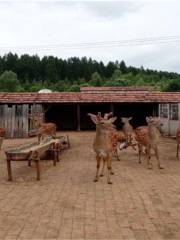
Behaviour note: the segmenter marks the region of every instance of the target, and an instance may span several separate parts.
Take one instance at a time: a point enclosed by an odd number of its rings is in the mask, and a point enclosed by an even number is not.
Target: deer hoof
[[[101,174],[100,173],[100,177],[103,177],[105,175]]]
[[[164,167],[163,166],[159,166],[159,169],[164,169]]]
[[[110,181],[108,181],[108,184],[114,184]]]
[[[94,179],[94,182],[98,182],[98,179]]]
[[[109,173],[112,175],[114,175],[114,172]]]
[[[148,167],[149,170],[152,170],[153,167],[150,165]]]

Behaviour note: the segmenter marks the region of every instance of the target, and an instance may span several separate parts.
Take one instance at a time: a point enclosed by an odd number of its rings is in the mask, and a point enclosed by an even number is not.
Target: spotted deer
[[[110,131],[110,135],[113,151],[113,155],[118,159],[116,160],[120,161],[119,151],[122,150],[122,149],[127,147],[126,138],[126,137],[123,131],[120,130],[120,131],[117,130],[114,125],[112,125],[112,129]],[[104,115],[104,119],[108,119],[113,116],[113,113],[111,112],[109,113],[105,113]]]
[[[29,114],[29,117],[32,121],[35,128],[37,128],[38,143],[40,144],[45,136],[52,136],[54,139],[56,136],[56,131],[57,127],[55,123],[44,123],[44,113],[31,113],[33,114]]]
[[[132,139],[134,133],[133,128],[131,124],[129,122],[132,118],[133,117],[125,118],[127,117],[122,117],[121,120],[123,123],[123,127],[122,129],[125,135],[127,143],[131,143]]]
[[[112,125],[116,119],[116,117],[108,118],[107,115],[103,118],[99,112],[98,115],[93,115],[95,114],[88,113],[88,115],[96,126],[96,133],[93,144],[93,148],[95,152],[96,156],[97,166],[97,170],[96,175],[94,180],[96,183],[99,179],[99,171],[101,162],[103,162],[103,165],[102,170],[100,176],[104,176],[104,172],[105,164],[107,164],[107,171],[108,169],[107,178],[107,182],[108,184],[112,184],[110,177],[110,175],[111,175],[115,174],[113,173],[111,164],[112,160],[113,149],[110,135],[112,130]]]
[[[139,163],[141,163],[141,157],[143,145],[145,148],[145,150],[147,158],[148,169],[152,169],[151,156],[151,149],[153,149],[154,150],[158,165],[159,169],[163,169],[163,167],[159,157],[159,152],[158,148],[160,137],[160,132],[158,128],[159,128],[161,124],[159,119],[157,118],[150,117],[146,117],[146,119],[148,126],[141,126],[136,128],[135,131],[135,136],[138,143],[139,155]]]
[[[178,128],[176,132],[177,148],[176,158],[177,157],[179,157],[179,152],[180,138],[180,128]]]

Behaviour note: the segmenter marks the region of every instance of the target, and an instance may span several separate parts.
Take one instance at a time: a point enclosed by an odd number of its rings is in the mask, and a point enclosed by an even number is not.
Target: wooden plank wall
[[[28,133],[31,128],[32,130],[32,124],[29,119],[28,116],[29,113],[36,112],[42,112],[42,105],[38,104],[28,105],[30,104],[19,104],[17,105],[13,104],[9,105],[5,104],[1,104],[0,107],[0,127],[5,128],[6,130],[6,137],[9,138],[17,138],[28,137]]]

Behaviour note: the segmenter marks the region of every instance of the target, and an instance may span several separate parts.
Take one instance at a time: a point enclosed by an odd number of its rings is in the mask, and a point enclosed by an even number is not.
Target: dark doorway
[[[76,104],[64,104],[62,105],[59,104],[55,105],[51,105],[51,106],[47,112],[46,111],[45,118],[46,122],[52,122],[56,124],[57,126],[57,130],[77,130],[77,108]]]
[[[91,103],[87,104],[79,104],[80,110],[80,130],[95,130],[95,125],[87,115],[89,113],[98,114],[96,113],[101,112],[102,114],[110,112],[114,109],[114,116],[117,116],[117,119],[115,123],[118,129],[121,129],[122,127],[121,117],[132,117],[132,120],[130,122],[134,128],[142,125],[146,125],[146,116],[157,116],[158,108],[158,104],[154,103],[113,103],[115,104],[109,103],[100,103],[94,104]],[[77,104],[53,104],[45,114],[45,118],[46,122],[53,122],[57,124],[57,130],[78,130],[78,111]]]
[[[122,104],[114,104],[114,115],[118,117],[118,121],[116,121],[116,126],[117,124],[118,129],[121,129],[123,125],[121,121],[121,117],[132,117],[132,119],[130,122],[133,126],[135,128],[139,126],[146,125],[147,125],[146,120],[146,116],[157,116],[158,108],[158,104],[150,103],[124,103]]]
[[[102,104],[96,103],[98,104],[88,104],[80,105],[80,118],[81,130],[93,130],[95,129],[95,125],[91,120],[89,116],[86,115],[89,113],[91,113],[97,115],[100,111],[103,117],[104,113],[106,113],[110,112],[110,104]]]

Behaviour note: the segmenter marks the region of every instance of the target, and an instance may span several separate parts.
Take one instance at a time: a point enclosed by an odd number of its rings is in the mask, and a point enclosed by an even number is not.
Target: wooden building
[[[166,134],[174,134],[175,128],[179,125],[180,119],[180,92],[172,93],[158,92],[149,90],[149,88],[127,87],[83,87],[80,92],[63,92],[41,93],[0,93],[0,127],[5,127],[7,132],[6,137],[10,138],[17,137],[28,137],[29,130],[33,128],[28,116],[29,113],[45,111],[45,121],[56,123],[59,131],[66,130],[90,130],[94,129],[94,125],[87,116],[88,112],[94,113],[101,112],[103,113],[111,111],[118,117],[116,124],[119,128],[123,127],[119,117],[126,116],[133,116],[132,124],[135,127],[146,124],[145,119],[146,116],[160,116],[164,123]]]

